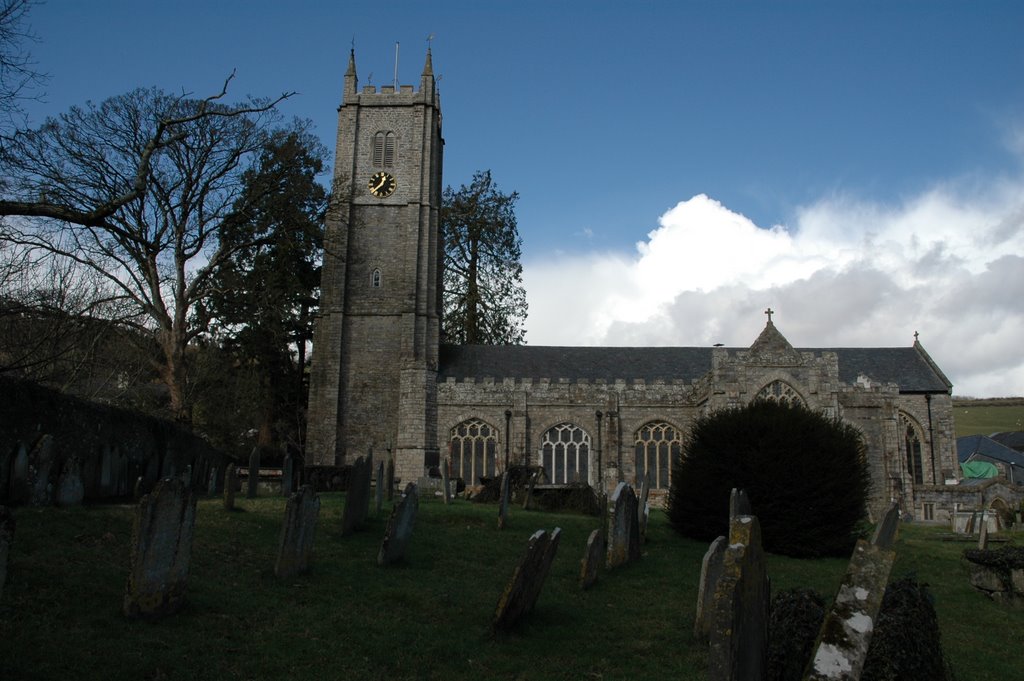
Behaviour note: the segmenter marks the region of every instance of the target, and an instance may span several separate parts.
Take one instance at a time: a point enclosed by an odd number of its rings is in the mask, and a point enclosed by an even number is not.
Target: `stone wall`
[[[207,489],[210,472],[215,466],[221,479],[228,459],[199,436],[171,422],[109,406],[87,402],[31,383],[0,378],[0,452],[0,503],[5,503],[10,495],[12,471],[20,450],[30,453],[44,435],[52,437],[52,460],[48,475],[55,490],[65,462],[75,456],[80,463],[82,481],[86,500],[131,497],[136,478],[142,477],[146,490],[162,477],[183,474],[191,465],[193,489]]]

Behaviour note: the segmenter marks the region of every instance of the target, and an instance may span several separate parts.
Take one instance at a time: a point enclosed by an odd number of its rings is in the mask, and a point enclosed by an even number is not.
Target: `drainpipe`
[[[597,424],[597,487],[603,491],[604,486],[603,479],[603,468],[602,463],[603,459],[602,448],[602,419],[603,415],[602,411],[598,410],[595,413]]]

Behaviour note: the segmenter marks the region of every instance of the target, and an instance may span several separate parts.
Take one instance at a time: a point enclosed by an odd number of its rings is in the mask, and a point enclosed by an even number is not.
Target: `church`
[[[440,232],[443,145],[440,101],[429,48],[419,85],[358,86],[354,51],[350,54],[339,111],[332,198],[326,224],[321,303],[314,340],[308,419],[307,462],[315,466],[345,465],[370,450],[394,458],[398,478],[414,481],[449,457],[453,474],[471,484],[512,464],[543,466],[549,484],[585,483],[610,491],[620,480],[634,484],[648,475],[655,498],[669,490],[672,458],[680,453],[692,423],[706,413],[763,399],[797,403],[854,425],[863,435],[872,474],[871,516],[876,519],[892,500],[914,519],[949,521],[958,474],[950,382],[918,341],[898,348],[795,348],[777,327],[768,308],[764,328],[748,347],[619,347],[441,346],[440,335],[442,244]]]

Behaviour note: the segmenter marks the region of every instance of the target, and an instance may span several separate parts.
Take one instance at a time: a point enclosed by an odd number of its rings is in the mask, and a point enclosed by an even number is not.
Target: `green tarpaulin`
[[[984,479],[997,477],[999,472],[998,468],[992,463],[981,461],[973,461],[960,464],[964,478]]]

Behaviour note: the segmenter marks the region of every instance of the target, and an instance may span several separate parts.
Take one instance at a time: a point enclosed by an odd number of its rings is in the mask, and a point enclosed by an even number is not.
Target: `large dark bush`
[[[811,656],[825,616],[824,600],[818,593],[810,589],[798,588],[777,593],[772,599],[769,629],[769,642],[767,658],[767,681],[801,681],[807,663]]]
[[[831,419],[800,406],[791,406],[768,401],[756,401],[745,407],[719,411],[697,420],[680,461],[675,462],[668,504],[669,522],[684,536],[707,541],[728,533],[728,505],[731,488],[745,489],[761,526],[765,550],[798,557],[849,556],[856,538],[855,528],[864,517],[870,480],[862,441],[857,429],[837,419]]]
[[[942,650],[938,620],[927,585],[918,583],[914,577],[905,577],[891,582],[886,589],[880,614],[877,621],[861,676],[862,681],[944,681],[951,678]]]

